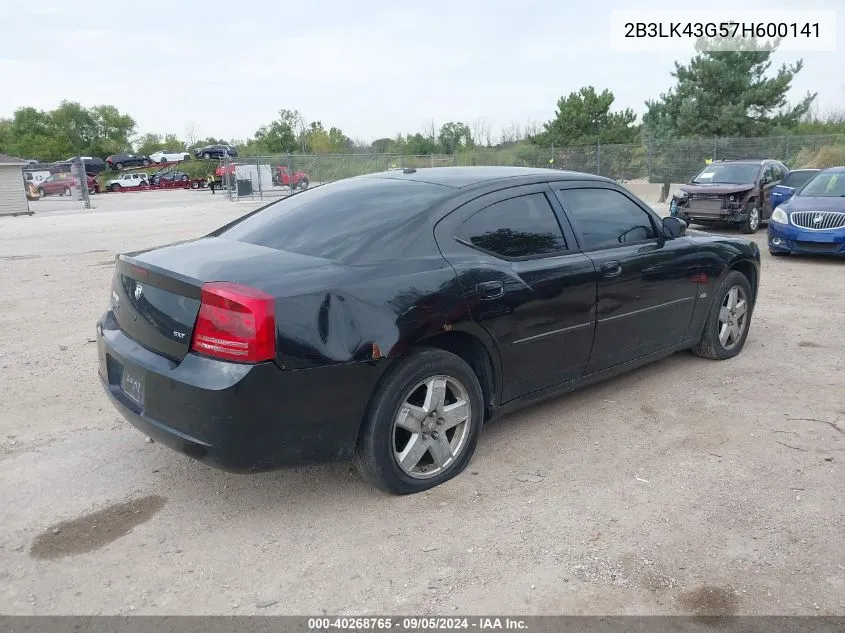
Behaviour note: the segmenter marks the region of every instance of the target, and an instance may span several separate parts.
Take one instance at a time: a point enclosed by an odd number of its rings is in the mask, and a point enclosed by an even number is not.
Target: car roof
[[[776,163],[781,163],[781,161],[774,159],[759,159],[749,158],[747,159],[722,159],[716,160],[711,164],[720,164],[724,163],[739,164],[749,164],[760,165],[773,162]]]
[[[826,173],[845,173],[845,166],[835,166],[833,167],[832,167],[821,170],[822,171]]]
[[[413,168],[399,169],[365,175],[361,178],[374,178],[406,180],[424,182],[458,188],[466,187],[508,178],[520,178],[528,180],[592,180],[600,182],[615,182],[610,179],[599,176],[584,173],[542,168],[509,167],[503,166],[477,166],[475,167],[447,167]]]

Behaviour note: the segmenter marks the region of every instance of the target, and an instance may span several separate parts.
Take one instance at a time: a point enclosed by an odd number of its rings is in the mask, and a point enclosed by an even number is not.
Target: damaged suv
[[[726,223],[738,225],[744,233],[751,234],[757,231],[762,221],[770,219],[773,209],[771,195],[772,189],[788,175],[789,169],[780,161],[764,159],[760,160],[727,160],[715,161],[704,168],[688,183],[674,193],[670,206],[670,214],[679,217],[689,223],[703,224]]]

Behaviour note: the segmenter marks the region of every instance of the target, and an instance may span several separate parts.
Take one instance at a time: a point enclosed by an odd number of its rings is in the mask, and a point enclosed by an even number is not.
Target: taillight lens
[[[275,357],[276,330],[273,297],[259,290],[229,282],[211,282],[203,285],[201,292],[201,305],[192,336],[191,350],[200,354],[226,360],[248,363],[254,363],[271,360]]]

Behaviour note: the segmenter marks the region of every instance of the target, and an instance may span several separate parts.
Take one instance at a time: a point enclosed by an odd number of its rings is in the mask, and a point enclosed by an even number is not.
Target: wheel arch
[[[748,279],[751,286],[755,304],[757,299],[759,284],[759,269],[757,265],[753,260],[743,258],[731,262],[724,272],[722,278],[733,270],[739,272]]]
[[[432,335],[420,340],[411,348],[410,352],[421,347],[437,348],[457,355],[470,366],[478,378],[484,395],[485,403],[485,421],[489,418],[493,407],[497,405],[500,388],[500,371],[488,346],[476,335],[466,330],[458,329]]]

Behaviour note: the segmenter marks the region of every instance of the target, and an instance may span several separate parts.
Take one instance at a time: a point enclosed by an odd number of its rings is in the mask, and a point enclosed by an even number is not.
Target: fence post
[[[714,136],[712,159],[714,161],[715,161],[717,156],[717,138],[718,137]]]
[[[646,141],[647,145],[647,179],[650,184],[652,181],[652,166],[653,154],[651,138],[647,137]]]
[[[600,175],[600,142],[601,141],[597,140],[596,147],[596,162],[595,171],[596,175]]]
[[[320,157],[318,153],[316,156],[316,165],[317,179],[317,183],[320,184],[322,183],[321,179],[320,164]]]
[[[433,167],[434,167],[434,155],[432,152],[430,155],[430,166]]]
[[[261,161],[260,157],[256,157],[256,161],[258,184],[259,196],[260,200],[264,201],[263,200],[262,178],[261,171]]]
[[[555,149],[553,143],[551,146],[551,151],[549,163],[554,167],[555,159]]]
[[[289,195],[293,195],[293,177],[292,160],[292,156],[289,150],[286,154],[286,164],[287,164]]]

